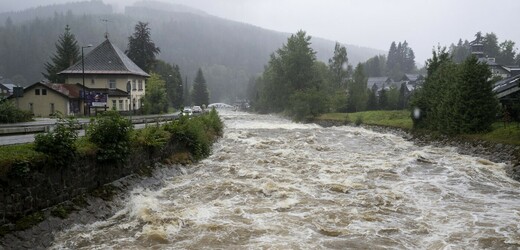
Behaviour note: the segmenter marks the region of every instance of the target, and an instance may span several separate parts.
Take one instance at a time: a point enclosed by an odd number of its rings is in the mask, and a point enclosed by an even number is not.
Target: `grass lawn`
[[[330,120],[343,122],[347,120],[351,123],[356,123],[360,120],[364,124],[408,129],[412,129],[413,125],[412,121],[410,117],[410,112],[406,110],[399,110],[397,111],[369,111],[353,113],[329,113],[321,115],[316,119],[321,120]],[[487,133],[460,135],[469,139],[474,139],[486,141],[494,143],[500,143],[516,145],[520,145],[520,127],[515,123],[511,123],[505,128],[503,122],[497,122],[492,125],[492,131]]]
[[[376,125],[408,129],[412,129],[412,121],[410,117],[410,112],[406,110],[400,110],[396,111],[369,111],[353,113],[332,113],[324,114],[317,118],[319,120],[349,121],[351,123],[355,123],[360,119],[362,124],[372,125]]]

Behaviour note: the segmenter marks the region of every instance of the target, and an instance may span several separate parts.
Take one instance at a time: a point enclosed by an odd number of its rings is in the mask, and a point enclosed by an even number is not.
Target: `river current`
[[[210,248],[233,249],[425,249],[520,249],[520,184],[506,176],[503,163],[495,163],[476,157],[458,154],[455,148],[447,147],[418,146],[398,136],[349,126],[324,128],[313,124],[298,124],[276,116],[229,112],[221,114],[226,126],[224,137],[214,144],[212,156],[194,165],[184,167],[182,175],[166,177],[162,185],[153,189],[137,188],[130,190],[120,210],[110,218],[87,225],[80,225],[56,234],[53,249],[193,249]]]

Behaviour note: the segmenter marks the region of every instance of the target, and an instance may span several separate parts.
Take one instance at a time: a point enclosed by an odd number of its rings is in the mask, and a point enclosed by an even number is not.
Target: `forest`
[[[247,85],[251,77],[256,77],[262,72],[269,59],[269,54],[284,43],[290,34],[267,30],[251,25],[228,20],[209,15],[199,11],[147,1],[145,6],[141,3],[125,9],[125,13],[115,13],[111,6],[99,1],[88,1],[57,5],[34,8],[19,12],[0,13],[0,59],[0,76],[10,79],[23,86],[43,80],[44,66],[55,52],[55,43],[68,24],[80,45],[92,44],[96,46],[104,40],[104,35],[108,31],[110,40],[124,51],[128,45],[128,38],[132,33],[134,25],[140,21],[149,23],[153,40],[161,50],[158,59],[179,66],[183,79],[192,85],[198,69],[202,68],[209,89],[211,102],[233,102],[237,99],[245,98]],[[318,60],[326,62],[332,55],[335,42],[314,37],[312,46]],[[352,63],[364,61],[373,56],[382,53],[378,50],[346,45],[349,52],[349,58]]]

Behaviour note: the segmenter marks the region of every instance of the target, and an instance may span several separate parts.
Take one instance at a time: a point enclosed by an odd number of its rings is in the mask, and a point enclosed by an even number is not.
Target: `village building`
[[[41,82],[35,83],[23,89],[23,93],[18,96],[9,96],[20,109],[29,111],[38,117],[48,117],[54,115],[58,112],[66,116],[89,115],[94,115],[101,111],[114,110],[125,112],[134,112],[142,108],[145,91],[145,82],[149,75],[140,68],[107,38],[105,41],[84,56],[83,64],[81,60],[72,66],[60,72],[66,78],[65,83],[47,83]]]
[[[390,77],[369,77],[367,80],[367,88],[370,90],[375,91],[376,95],[384,88],[387,89],[391,87],[394,83]]]
[[[143,105],[143,98],[145,94],[145,86],[146,78],[150,76],[139,67],[108,39],[95,48],[89,53],[84,56],[84,66],[81,61],[58,74],[66,76],[66,84],[85,86],[85,96],[82,90],[80,93],[82,105],[80,111],[88,114],[92,114],[101,110],[134,111],[141,109]]]
[[[65,115],[74,115],[80,113],[80,96],[81,86],[79,85],[45,83],[37,82],[23,89],[23,96],[19,97],[11,96],[12,101],[17,105],[19,109],[30,111],[35,117],[48,117],[56,115],[58,113]]]
[[[15,88],[18,87],[13,81],[7,78],[2,78],[4,77],[0,76],[0,99],[6,98],[12,95],[14,91]]]
[[[488,57],[484,52],[484,45],[482,41],[482,37],[478,36],[474,41],[470,42],[470,50],[471,54],[477,58],[479,62],[487,65],[492,74],[491,78],[497,78],[506,79],[516,75],[520,74],[520,66],[509,66],[501,65],[496,62],[495,58]]]
[[[0,83],[0,100],[6,98],[11,95],[11,93],[8,87],[3,85],[3,84]]]

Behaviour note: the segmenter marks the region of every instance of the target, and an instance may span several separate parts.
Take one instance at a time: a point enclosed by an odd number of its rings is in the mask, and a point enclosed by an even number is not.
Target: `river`
[[[520,249],[520,184],[506,176],[503,163],[495,163],[476,157],[458,154],[455,148],[422,147],[393,134],[375,132],[357,127],[335,127],[325,128],[312,124],[297,124],[276,116],[230,112],[221,114],[226,125],[224,137],[214,144],[212,156],[192,166],[185,167],[182,175],[165,177],[164,184],[154,189],[136,188],[128,191],[126,202],[117,213],[109,219],[86,225],[78,225],[56,234],[53,249],[193,249],[210,248],[233,249],[314,249],[319,248],[346,249]]]

